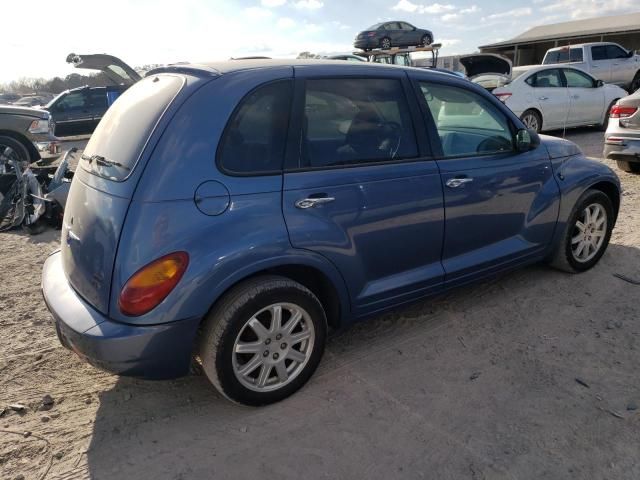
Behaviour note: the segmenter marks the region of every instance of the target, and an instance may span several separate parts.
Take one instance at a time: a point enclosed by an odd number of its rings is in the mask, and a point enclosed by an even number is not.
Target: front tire
[[[611,199],[601,191],[589,189],[578,200],[571,213],[561,240],[558,245],[551,261],[551,265],[566,272],[573,273],[583,272],[591,268],[600,260],[608,245],[613,227],[615,215]]]
[[[524,124],[527,129],[532,129],[538,133],[541,131],[542,125],[542,119],[540,115],[537,111],[533,110],[527,110],[519,117]]]
[[[213,385],[227,398],[238,403],[254,406],[265,405],[279,401],[291,395],[304,385],[316,370],[324,351],[327,327],[326,317],[321,303],[312,292],[300,284],[284,277],[274,276],[260,276],[239,284],[224,295],[207,317],[200,339],[199,353],[205,373]]]
[[[636,163],[622,160],[617,160],[616,163],[618,168],[621,170],[625,172],[632,173],[640,173],[640,163]]]
[[[387,50],[391,48],[391,41],[388,37],[384,37],[380,42],[380,48],[384,50]]]
[[[422,38],[421,42],[422,46],[428,47],[427,46],[431,45],[432,41],[433,41],[431,37],[428,35],[424,35]]]

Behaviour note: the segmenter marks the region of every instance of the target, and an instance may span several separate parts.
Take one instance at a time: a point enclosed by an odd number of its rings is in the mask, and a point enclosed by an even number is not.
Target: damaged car
[[[13,149],[6,147],[0,153],[0,232],[10,230],[21,226],[28,234],[39,234],[49,226],[60,228],[64,209],[73,173],[69,168],[70,160],[77,152],[76,148],[69,150],[58,165],[40,165],[21,160]]]
[[[462,56],[458,59],[465,69],[466,77],[471,81],[490,91],[507,83],[511,80],[512,72],[512,64],[510,60],[502,56],[495,54],[475,54]]]

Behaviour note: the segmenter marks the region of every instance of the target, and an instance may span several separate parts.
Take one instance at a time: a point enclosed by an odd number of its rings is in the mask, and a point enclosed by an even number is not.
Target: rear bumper
[[[627,161],[634,162],[640,162],[640,138],[625,137],[620,135],[605,136],[605,143],[603,155],[606,159]]]
[[[72,350],[91,365],[112,373],[149,379],[165,379],[178,377],[188,373],[196,334],[199,324],[199,319],[190,319],[152,326],[136,326],[114,322],[93,308],[80,297],[69,284],[63,270],[60,252],[56,252],[47,259],[43,267],[42,288],[44,300],[53,317],[57,334],[63,346]]]
[[[370,37],[372,38],[367,38],[356,40],[354,43],[354,47],[360,49],[364,49],[377,48],[379,44],[379,40],[374,37]]]

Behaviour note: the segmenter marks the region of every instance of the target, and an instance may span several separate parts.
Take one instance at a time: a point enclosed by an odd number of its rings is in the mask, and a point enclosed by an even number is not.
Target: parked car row
[[[54,96],[53,94],[43,92],[37,93],[22,95],[11,93],[0,93],[0,105],[14,105],[28,107],[34,107],[46,105]]]

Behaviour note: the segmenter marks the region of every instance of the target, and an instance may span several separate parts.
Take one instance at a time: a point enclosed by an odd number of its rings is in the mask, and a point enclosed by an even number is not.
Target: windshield
[[[85,170],[108,179],[118,181],[125,180],[133,169],[155,127],[163,114],[185,83],[184,77],[173,75],[159,75],[149,77],[135,84],[123,93],[107,111],[89,141],[83,153],[81,164]]]

